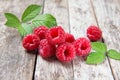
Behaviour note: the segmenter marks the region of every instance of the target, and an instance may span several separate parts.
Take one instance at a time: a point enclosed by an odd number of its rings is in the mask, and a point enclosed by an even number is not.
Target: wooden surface
[[[76,3],[74,3],[74,0],[70,0],[69,3],[70,20],[70,29],[72,34],[75,35],[76,38],[83,37],[87,36],[86,35],[86,29],[91,25],[97,25],[94,15],[94,14],[91,3],[89,0],[86,0],[80,1]],[[91,65],[93,66],[85,64],[84,60],[79,57],[77,58],[73,61],[74,77],[75,80],[113,80],[113,76],[112,76],[111,72],[107,59],[102,64],[98,65]],[[104,68],[104,72],[103,70]],[[74,14],[76,15],[73,15]]]
[[[119,42],[120,38],[120,0],[0,0],[0,52],[0,80],[120,80],[120,61],[117,61],[112,59],[106,58],[106,59],[102,64],[98,65],[87,65],[82,58],[78,57],[75,58],[75,60],[69,63],[62,63],[58,61],[55,59],[44,60],[38,55],[32,54],[25,52],[24,48],[22,47],[21,42],[22,39],[19,34],[18,34],[16,29],[9,28],[4,25],[5,21],[4,13],[6,12],[10,12],[15,13],[18,17],[22,17],[20,16],[25,8],[30,4],[39,4],[44,6],[42,14],[43,13],[49,13],[53,14],[56,18],[59,26],[60,25],[64,27],[65,31],[69,32],[74,35],[76,39],[80,37],[82,37],[86,36],[86,30],[89,25],[95,25],[99,26],[102,30],[103,31],[103,35],[104,43],[108,45],[108,49],[116,49],[120,52],[120,46]]]
[[[98,20],[98,23],[103,32],[103,35],[104,41],[107,45],[109,50],[110,49],[118,49],[116,50],[120,51],[120,46],[119,42],[120,38],[120,0],[95,0],[97,1],[93,1],[93,7],[94,5],[96,15]],[[116,80],[120,80],[120,61],[112,60],[114,59],[109,59],[109,64],[110,62],[111,69],[113,73],[114,79]],[[100,5],[95,5],[98,4],[101,3]]]
[[[62,63],[58,61],[55,59],[49,60],[47,61],[42,58],[38,55],[37,57],[37,61],[35,73],[35,80],[73,80],[73,74],[72,63]],[[62,25],[65,30],[65,31],[69,32],[69,26],[68,11],[68,5],[67,0],[47,0],[45,1],[44,12],[42,13],[50,13],[52,14],[56,17],[58,21],[58,25]],[[70,75],[67,75],[68,74]]]
[[[25,51],[23,47],[22,48],[21,40],[22,40],[20,36],[17,31],[17,30],[10,28],[9,28],[4,25],[5,21],[4,14],[6,12],[10,12],[15,13],[19,18],[25,8],[30,4],[34,3],[38,4],[42,4],[43,3],[42,0],[26,0],[28,1],[20,0],[0,0],[0,37],[1,35],[0,40],[0,80],[32,80],[33,76],[34,67],[35,61],[35,56],[34,54],[30,54],[26,52]]]

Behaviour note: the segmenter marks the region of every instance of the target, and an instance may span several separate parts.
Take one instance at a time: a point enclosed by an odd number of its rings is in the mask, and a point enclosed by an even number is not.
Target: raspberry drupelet
[[[64,34],[66,35],[65,42],[70,42],[71,43],[75,41],[75,39],[73,35],[69,33]]]
[[[55,56],[55,52],[56,48],[55,45],[53,45],[49,44],[47,39],[44,39],[40,41],[39,50],[39,54],[44,58],[48,58],[54,56]]]
[[[60,44],[57,48],[56,53],[56,55],[57,59],[61,61],[62,62],[69,62],[73,60],[75,56],[76,52],[75,53],[75,48],[73,44],[65,42],[65,43]]]
[[[22,43],[24,48],[28,51],[36,50],[38,48],[40,40],[38,36],[34,34],[29,34],[27,35],[23,38],[23,39]]]
[[[40,26],[36,28],[35,28],[33,32],[35,34],[41,39],[39,40],[45,39],[45,35],[48,29],[46,26]]]
[[[87,33],[87,37],[92,41],[97,41],[101,39],[102,37],[102,31],[100,30],[101,29],[96,26],[90,26],[89,28],[88,26]]]
[[[90,53],[91,49],[91,45],[89,40],[85,38],[78,38],[78,39],[74,41],[74,45],[76,50],[76,54],[79,56],[86,56]]]
[[[61,26],[55,26],[57,27],[53,27],[48,30],[45,36],[46,38],[49,42],[51,44],[55,45],[60,44],[64,42],[65,42],[65,32]]]

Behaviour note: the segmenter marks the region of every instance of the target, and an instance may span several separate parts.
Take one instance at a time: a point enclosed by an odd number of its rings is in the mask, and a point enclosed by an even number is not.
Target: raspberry
[[[84,38],[77,38],[79,39],[75,40],[74,44],[77,54],[77,55],[82,56],[86,56],[90,53],[91,49],[90,41],[88,39]]]
[[[54,44],[59,44],[65,42],[65,32],[62,28],[61,26],[56,26],[58,27],[53,27],[47,31],[45,38],[46,36],[46,38],[49,42],[50,43],[56,45]]]
[[[28,34],[28,35],[24,37],[22,42],[23,46],[26,50],[31,51],[37,49],[39,45],[40,40],[38,36],[34,34]]]
[[[101,29],[95,26],[90,26],[87,30],[87,37],[92,41],[97,41],[101,39],[102,35],[102,31],[100,30]]]
[[[44,26],[40,26],[40,27],[34,29],[34,34],[38,35],[41,40],[44,39],[45,39],[45,35],[48,29],[48,28]]]
[[[44,58],[46,58],[51,57],[55,55],[55,49],[56,49],[54,45],[49,44],[47,39],[44,39],[40,41],[39,50],[39,54]]]
[[[66,33],[65,43],[66,42],[70,42],[71,43],[75,41],[75,39],[73,35],[68,33]]]
[[[64,43],[63,43],[59,45],[56,51],[56,56],[58,59],[59,60],[63,62],[68,62],[73,60],[75,56],[75,50],[74,45],[73,45],[70,43],[66,43],[68,42]]]

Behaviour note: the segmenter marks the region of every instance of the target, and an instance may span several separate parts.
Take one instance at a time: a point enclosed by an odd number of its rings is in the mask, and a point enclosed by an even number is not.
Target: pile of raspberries
[[[24,37],[22,42],[23,46],[27,51],[31,51],[38,50],[38,54],[43,58],[46,59],[52,57],[56,57],[59,61],[64,62],[68,62],[72,61],[75,57],[76,55],[79,56],[84,57],[88,55],[91,51],[91,46],[90,41],[96,41],[100,40],[102,36],[102,32],[98,27],[94,26],[92,26],[88,27],[87,31],[87,35],[88,39],[83,37],[81,37],[77,39],[75,39],[73,35],[64,31],[64,30],[61,26],[57,26],[49,28],[48,28],[45,26],[42,26],[35,28],[32,34],[29,34]]]

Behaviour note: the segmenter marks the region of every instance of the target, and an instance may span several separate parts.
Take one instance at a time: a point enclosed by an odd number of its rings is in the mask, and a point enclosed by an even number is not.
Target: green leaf
[[[15,28],[21,25],[21,24],[18,18],[13,14],[9,13],[5,13],[5,17],[7,18],[7,22],[4,24],[7,25],[8,27],[12,27]]]
[[[24,36],[28,34],[32,33],[33,27],[32,29],[32,25],[25,23],[23,23],[22,26],[21,26],[17,28],[21,36]]]
[[[50,28],[50,27],[57,26],[57,23],[55,17],[54,17],[50,14],[42,14],[44,15],[40,15],[35,18],[36,19],[33,19],[32,23],[35,27],[42,26],[40,25],[46,26]]]
[[[116,60],[120,60],[120,52],[115,51],[117,50],[111,49],[107,52],[108,57],[109,57]]]
[[[43,15],[39,15],[32,20],[56,20],[56,18],[50,14],[41,14]]]
[[[17,27],[18,31],[20,34],[20,35],[24,37],[27,33],[26,32],[22,26],[18,26],[20,27]]]
[[[31,24],[23,23],[22,26],[26,33],[27,34],[28,34],[32,33],[33,29]]]
[[[42,7],[38,5],[33,4],[29,6],[25,9],[25,10],[22,16],[22,22],[26,22],[29,21],[38,15]]]
[[[91,52],[88,56],[86,62],[88,64],[98,64],[102,63],[105,59],[105,55],[101,53],[97,52]]]
[[[105,53],[107,51],[107,47],[104,43],[100,42],[92,42],[91,46],[92,44],[92,49],[96,51],[96,52]]]

